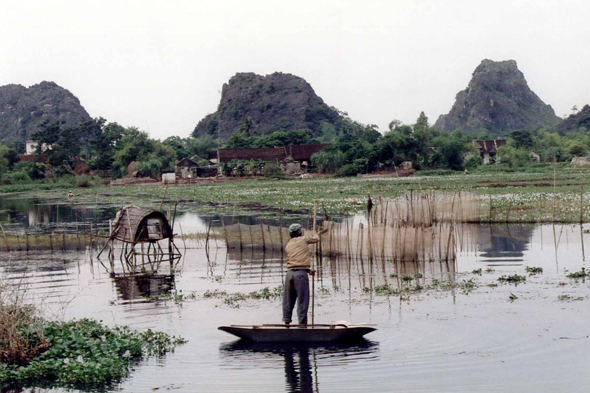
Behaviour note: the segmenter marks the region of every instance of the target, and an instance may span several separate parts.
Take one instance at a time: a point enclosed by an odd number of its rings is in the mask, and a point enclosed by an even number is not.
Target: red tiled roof
[[[22,154],[18,156],[20,161],[25,162],[35,162],[44,163],[48,160],[47,159],[45,155],[29,154]]]
[[[284,161],[288,156],[292,156],[295,161],[309,161],[312,155],[322,150],[330,144],[309,144],[307,145],[294,145],[281,147],[267,148],[220,149],[220,159],[223,164],[233,160],[258,160],[271,162],[272,161]],[[210,159],[217,159],[217,151],[210,153]]]
[[[495,140],[477,141],[475,142],[483,152],[488,153],[496,153],[498,148],[502,146],[506,145],[506,140],[500,139],[499,140]]]

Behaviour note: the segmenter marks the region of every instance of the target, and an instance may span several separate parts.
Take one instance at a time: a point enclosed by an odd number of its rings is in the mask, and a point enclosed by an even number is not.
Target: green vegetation
[[[395,288],[388,284],[385,284],[380,286],[376,286],[374,289],[375,293],[378,295],[386,296],[399,295],[400,293],[399,289]]]
[[[155,355],[159,356],[174,350],[174,346],[186,342],[184,339],[170,336],[166,334],[149,330],[145,332],[138,332],[125,327],[109,328],[94,320],[85,319],[68,322],[49,322],[36,318],[24,317],[18,327],[18,333],[25,346],[33,348],[33,352],[23,352],[20,358],[3,356],[3,361],[0,365],[0,382],[29,382],[54,380],[56,385],[66,387],[99,386],[116,381],[128,374],[132,365],[142,358]],[[2,356],[12,349],[7,346],[7,342],[2,340]]]
[[[412,286],[409,283],[413,280],[413,276],[403,276],[409,279],[402,281],[402,288],[397,288],[391,284],[387,284],[376,286],[373,289],[376,295],[385,296],[399,296],[403,300],[409,300],[408,294],[426,291],[449,291],[455,289],[461,290],[463,294],[467,295],[478,287],[477,282],[473,279],[458,281],[440,281],[434,278],[431,283],[422,285],[418,283]],[[371,292],[370,288],[366,287],[363,289],[363,293],[369,293]]]
[[[581,270],[582,271],[570,273],[565,276],[568,278],[573,279],[584,278],[588,276],[590,276],[590,272],[586,271],[586,270],[583,266]]]
[[[155,296],[150,296],[148,300],[151,302],[164,301],[172,301],[175,303],[182,303],[188,300],[196,300],[196,293],[185,294],[182,290],[177,290],[172,291],[172,292]]]
[[[558,300],[561,301],[583,301],[584,299],[584,297],[577,297],[565,294],[561,295],[558,295]]]
[[[254,300],[272,300],[283,297],[283,286],[278,286],[271,289],[266,287],[258,291],[254,291],[247,294],[238,292],[236,293],[230,293],[217,289],[213,291],[207,290],[203,295],[205,299],[216,298],[221,298],[225,304],[233,308],[240,308],[240,303],[249,299]]]
[[[498,278],[498,281],[508,283],[512,283],[516,284],[521,283],[526,281],[526,276],[523,276],[516,274],[508,276],[504,275]]]
[[[175,187],[157,186],[134,186],[79,188],[76,192],[76,202],[92,203],[107,196],[109,202],[118,205],[127,204],[132,199],[134,204],[158,208],[166,193],[166,201],[182,200],[179,209],[196,207],[202,211],[209,209],[250,212],[253,205],[257,206],[257,211],[267,215],[278,215],[279,209],[307,212],[312,209],[314,200],[325,206],[328,212],[352,213],[365,211],[367,195],[388,198],[403,196],[406,191],[423,192],[429,190],[440,190],[450,193],[469,192],[475,194],[481,205],[481,222],[580,222],[580,189],[590,174],[588,169],[568,167],[556,167],[555,190],[553,194],[553,169],[548,173],[543,172],[511,173],[491,173],[460,174],[448,177],[370,178],[292,180],[288,182],[277,180],[257,180],[191,185]],[[35,195],[46,198],[63,198],[65,185],[47,184],[39,187],[48,191]],[[0,186],[0,193],[37,191],[28,185]],[[583,195],[582,214],[585,221],[590,220],[590,205],[587,201],[590,188],[586,187]]]
[[[518,299],[518,296],[514,295],[516,294],[510,293],[509,299],[512,303],[513,302]]]
[[[543,272],[543,268],[539,267],[532,267],[526,266],[525,270],[527,270],[525,271],[531,275],[540,274],[544,273]]]

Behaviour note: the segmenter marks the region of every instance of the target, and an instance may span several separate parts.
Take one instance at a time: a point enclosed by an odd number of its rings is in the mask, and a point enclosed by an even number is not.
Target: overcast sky
[[[125,126],[136,126],[161,139],[171,135],[188,136],[201,118],[217,109],[222,85],[237,72],[253,72],[264,75],[277,71],[294,74],[306,79],[327,104],[348,112],[355,121],[375,124],[385,131],[390,120],[399,119],[411,125],[423,110],[432,122],[451,108],[457,92],[466,87],[476,66],[485,58],[499,60],[515,59],[533,91],[560,116],[571,112],[572,105],[590,104],[590,42],[590,1],[545,0],[495,1],[394,0],[374,1],[320,0],[278,1],[256,0],[160,1],[0,0],[0,85],[13,84],[32,85],[45,80],[55,82],[76,95],[92,117],[101,116]]]

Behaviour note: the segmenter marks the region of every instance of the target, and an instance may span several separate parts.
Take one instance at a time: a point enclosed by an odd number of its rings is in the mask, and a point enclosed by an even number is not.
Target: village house
[[[38,145],[37,141],[30,140],[26,140],[25,145],[25,154],[28,155],[32,155],[36,154],[36,150]],[[48,145],[44,143],[43,143],[41,147],[41,151],[42,153],[48,150],[53,149],[53,145]]]
[[[502,139],[497,140],[475,141],[479,148],[484,164],[490,164],[495,163],[497,153],[499,147],[506,145],[506,140]]]
[[[311,156],[329,146],[329,144],[308,144],[306,145],[293,145],[280,147],[266,148],[223,149],[211,153],[210,160],[216,162],[219,153],[220,163],[228,163],[234,160],[249,161],[251,160],[278,163],[285,174],[294,174],[307,173],[312,166],[311,160]]]
[[[197,170],[199,166],[196,162],[190,159],[185,157],[176,162],[175,166],[175,170],[176,178],[189,179],[197,177]]]
[[[188,158],[183,158],[176,162],[175,167],[175,177],[176,181],[189,181],[192,179],[206,177],[215,177],[218,173],[218,169],[214,167],[200,167],[198,163]]]

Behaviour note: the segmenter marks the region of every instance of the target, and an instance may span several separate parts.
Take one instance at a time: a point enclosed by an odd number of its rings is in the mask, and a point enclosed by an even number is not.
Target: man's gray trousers
[[[286,323],[290,323],[292,319],[292,314],[296,301],[298,300],[297,316],[298,316],[298,324],[307,324],[307,316],[309,304],[309,285],[308,270],[304,269],[299,269],[295,270],[291,269],[287,271],[285,281],[283,303],[283,321]]]

